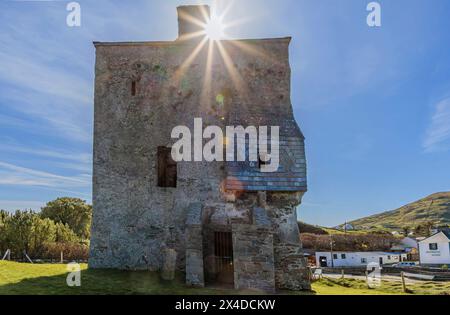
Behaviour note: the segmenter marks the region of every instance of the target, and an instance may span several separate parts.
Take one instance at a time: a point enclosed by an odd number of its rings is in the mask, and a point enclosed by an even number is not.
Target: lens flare
[[[211,40],[217,41],[218,40],[222,39],[224,36],[224,32],[225,26],[221,17],[212,17],[207,23],[205,27],[205,32],[207,37]]]

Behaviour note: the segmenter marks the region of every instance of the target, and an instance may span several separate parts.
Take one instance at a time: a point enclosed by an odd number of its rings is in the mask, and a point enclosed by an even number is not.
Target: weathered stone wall
[[[205,123],[221,125],[220,118],[207,114],[199,107],[204,66],[200,55],[186,70],[186,75],[177,80],[180,67],[194,49],[191,45],[167,44],[98,46],[96,70],[94,162],[94,215],[92,231],[90,266],[94,268],[108,268],[160,270],[162,263],[162,251],[167,247],[176,249],[179,270],[185,267],[185,220],[189,203],[199,202],[205,205],[222,202],[221,183],[224,177],[221,163],[179,163],[177,189],[157,187],[157,146],[170,146],[173,142],[170,137],[172,128],[179,125],[187,125],[193,129],[194,117],[204,117]],[[131,96],[131,84],[133,80],[137,83],[137,96]]]
[[[270,226],[258,225],[233,225],[234,270],[235,278],[235,289],[259,289],[268,292],[273,292],[275,288],[274,259],[273,236],[272,231]]]
[[[248,225],[252,224],[252,213],[251,209],[257,204],[257,197],[255,193],[239,193],[231,198],[229,194],[227,197],[231,199],[225,204],[210,205],[204,209],[203,228],[203,242],[205,278],[208,283],[212,283],[216,280],[217,272],[215,268],[216,260],[214,255],[215,251],[214,236],[214,232],[232,232],[232,225],[237,224]]]
[[[186,233],[185,231],[186,239],[186,283],[188,286],[201,287],[205,287],[204,268],[203,245],[203,228],[202,219],[203,211],[201,203],[192,203],[188,208],[186,223]]]
[[[279,245],[274,246],[275,260],[275,279],[277,289],[298,290],[311,290],[309,272],[307,268],[307,262],[299,245],[277,244]]]
[[[194,118],[202,117],[205,125],[225,126],[229,123],[225,119],[227,106],[247,108],[257,107],[262,112],[266,109],[272,112],[276,103],[276,110],[283,114],[292,112],[289,97],[289,71],[285,71],[276,78],[267,75],[269,70],[274,71],[274,65],[271,59],[257,58],[243,49],[230,43],[223,43],[236,69],[241,75],[244,83],[250,83],[249,91],[260,90],[253,98],[243,91],[245,85],[237,87],[218,49],[214,50],[210,85],[205,93],[204,84],[208,46],[204,46],[190,64],[185,63],[196,47],[187,43],[163,43],[105,44],[97,43],[95,101],[94,162],[94,216],[92,234],[90,266],[97,267],[158,270],[161,266],[161,250],[166,247],[175,248],[178,253],[178,266],[184,266],[185,246],[185,225],[186,209],[191,202],[200,202],[205,206],[229,208],[223,190],[226,176],[225,163],[188,162],[178,163],[178,187],[174,189],[157,187],[156,156],[158,146],[170,146],[174,142],[171,138],[171,131],[175,126],[184,125],[193,129]],[[277,56],[284,69],[288,69],[288,39],[240,42],[266,56]],[[224,104],[217,104],[216,96],[222,92],[225,96]],[[136,82],[137,95],[131,96],[132,80]],[[283,100],[278,96],[284,92]]]
[[[205,244],[211,231],[232,228],[236,242],[237,276],[236,283],[238,287],[257,287],[263,289],[274,289],[276,271],[281,287],[290,280],[283,280],[280,273],[301,265],[292,253],[300,244],[294,241],[294,206],[285,207],[281,201],[271,206],[269,196],[267,209],[272,227],[253,224],[253,212],[260,202],[256,193],[226,192],[228,177],[236,173],[238,181],[245,181],[247,171],[252,181],[264,182],[263,190],[283,190],[286,186],[294,191],[306,191],[306,169],[302,134],[294,120],[290,98],[290,70],[288,58],[289,38],[262,40],[224,41],[214,46],[210,56],[208,44],[203,46],[187,41],[140,43],[96,43],[93,200],[94,209],[89,267],[94,268],[165,270],[170,277],[175,256],[177,269],[186,271],[188,285],[203,286],[205,281],[202,269],[208,268],[205,258],[212,251]],[[232,170],[225,162],[178,162],[177,188],[161,188],[157,186],[157,147],[172,145],[171,132],[175,126],[186,126],[193,130],[194,118],[202,117],[204,125],[216,125],[223,128],[228,125],[259,126],[280,125],[283,149],[279,175],[284,179],[265,177],[259,179],[256,168]],[[192,219],[192,206],[201,205],[201,215]],[[281,256],[290,258],[274,260],[274,246]]]
[[[275,273],[276,287],[280,289],[299,290],[310,290],[311,288],[307,268],[307,263],[303,253],[298,228],[296,208],[300,204],[303,193],[268,193],[267,200],[267,212],[271,219],[274,232]]]

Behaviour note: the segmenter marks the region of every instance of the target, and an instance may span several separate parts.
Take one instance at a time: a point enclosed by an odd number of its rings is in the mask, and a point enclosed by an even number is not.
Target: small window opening
[[[434,250],[438,250],[438,244],[436,243],[430,243],[429,246],[429,250],[436,251]]]
[[[137,89],[136,82],[137,81],[132,81],[131,88],[131,92],[132,96],[135,96],[136,94]]]
[[[172,158],[171,152],[171,148],[163,147],[158,147],[158,186],[165,188],[177,188],[177,164]]]

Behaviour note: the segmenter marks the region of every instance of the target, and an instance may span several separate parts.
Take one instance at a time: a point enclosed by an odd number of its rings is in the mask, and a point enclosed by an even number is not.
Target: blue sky
[[[243,22],[226,31],[230,38],[293,37],[290,54],[292,69],[292,97],[295,114],[307,139],[309,190],[299,211],[299,219],[316,224],[333,225],[386,210],[391,210],[432,193],[450,190],[450,18],[450,2],[446,0],[412,0],[380,1],[382,8],[382,27],[370,29],[366,23],[368,0],[335,1],[329,0],[238,0],[230,8],[224,21],[238,20]],[[18,208],[37,209],[49,200],[66,195],[91,200],[91,184],[94,48],[91,41],[174,40],[177,35],[176,5],[192,4],[200,1],[152,0],[81,0],[81,28],[69,28],[66,24],[66,6],[69,1],[14,1],[0,0],[0,208],[11,210]],[[232,1],[216,1],[219,13]],[[210,5],[214,1],[201,1]]]

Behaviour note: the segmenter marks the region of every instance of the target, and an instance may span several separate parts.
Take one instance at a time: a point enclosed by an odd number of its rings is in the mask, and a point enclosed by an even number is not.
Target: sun
[[[224,37],[224,32],[225,26],[223,22],[223,19],[219,17],[211,17],[205,26],[205,33],[207,38],[214,41],[218,41]]]

